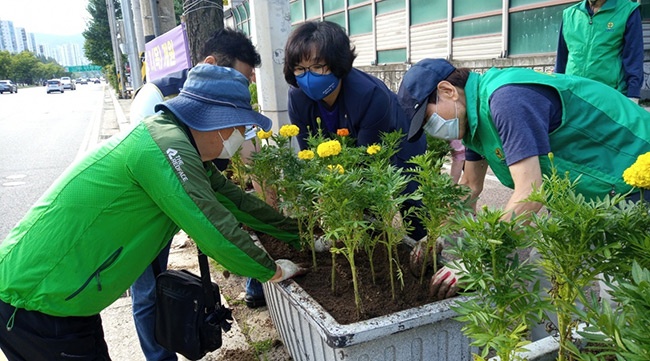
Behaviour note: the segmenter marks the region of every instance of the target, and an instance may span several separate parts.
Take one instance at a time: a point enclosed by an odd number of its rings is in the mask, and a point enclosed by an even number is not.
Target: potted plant
[[[386,297],[389,301],[404,293],[402,284],[404,277],[410,276],[394,252],[404,238],[409,226],[398,214],[399,206],[406,197],[419,197],[419,194],[406,195],[402,192],[410,177],[401,170],[391,166],[387,160],[393,155],[401,134],[386,134],[381,143],[356,148],[345,130],[340,130],[336,139],[326,139],[318,133],[309,140],[310,149],[283,156],[296,158],[291,161],[284,159],[273,164],[282,167],[299,159],[302,168],[310,170],[297,173],[285,168],[275,171],[281,179],[291,174],[293,180],[300,178],[301,182],[283,183],[288,187],[295,187],[296,191],[278,186],[279,203],[288,214],[298,215],[289,205],[295,204],[291,194],[309,194],[305,208],[317,215],[317,224],[331,245],[332,268],[329,276],[331,289],[337,290],[337,270],[346,266],[350,268],[353,287],[355,291],[354,303],[361,320],[347,324],[340,323],[292,279],[278,284],[264,284],[265,292],[271,316],[284,342],[295,360],[308,360],[470,360],[472,349],[467,338],[460,331],[462,324],[454,319],[455,313],[450,307],[457,300],[448,300],[431,303],[382,316],[364,319],[364,305],[361,300],[356,273],[358,252],[368,254],[371,267],[379,268],[389,274],[384,288],[392,291]],[[308,232],[304,232],[306,247],[315,240]],[[375,249],[381,249],[385,257],[374,257]],[[281,185],[283,180],[268,182]],[[365,282],[374,282],[374,277],[369,277]],[[280,147],[283,142],[276,140],[275,144]],[[265,165],[252,163],[253,168]],[[274,152],[267,148],[266,154]]]

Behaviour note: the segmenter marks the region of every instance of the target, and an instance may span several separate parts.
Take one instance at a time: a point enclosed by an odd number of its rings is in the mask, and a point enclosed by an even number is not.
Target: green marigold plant
[[[596,281],[599,274],[606,274],[612,270],[612,261],[620,251],[621,243],[616,235],[616,227],[621,225],[618,221],[619,205],[624,202],[624,196],[620,195],[587,201],[582,195],[575,192],[575,186],[579,179],[572,182],[567,175],[559,175],[554,166],[550,175],[545,176],[542,186],[529,197],[529,201],[541,203],[549,212],[532,215],[532,221],[538,228],[540,235],[535,245],[541,257],[540,266],[552,284],[549,293],[551,302],[557,314],[557,327],[560,346],[557,360],[572,360],[573,356],[569,350],[573,342],[572,335],[576,330],[579,320],[575,314],[576,302],[583,289],[591,285]]]
[[[493,350],[502,361],[517,360],[517,352],[525,350],[524,346],[531,342],[526,339],[531,328],[543,319],[544,310],[549,309],[548,301],[542,299],[536,265],[526,260],[520,260],[518,251],[531,247],[536,233],[531,226],[527,225],[525,216],[517,217],[509,221],[503,221],[505,212],[484,208],[475,215],[457,215],[453,221],[464,230],[448,252],[463,261],[453,261],[449,266],[463,271],[459,281],[460,287],[469,291],[463,293],[471,297],[451,307],[460,315],[455,319],[465,323],[462,330],[469,337],[473,339],[472,344],[483,351],[473,359],[484,361]]]
[[[432,151],[428,151],[423,154],[413,157],[410,162],[414,167],[412,171],[414,179],[418,182],[419,186],[418,192],[421,196],[423,206],[416,211],[417,216],[425,227],[427,232],[426,249],[420,272],[420,283],[424,283],[424,278],[428,263],[428,258],[431,257],[435,273],[437,269],[437,261],[436,242],[439,237],[450,234],[459,229],[454,222],[449,222],[450,217],[456,214],[461,214],[471,211],[467,199],[469,188],[455,184],[449,175],[441,171],[444,161],[440,154]]]

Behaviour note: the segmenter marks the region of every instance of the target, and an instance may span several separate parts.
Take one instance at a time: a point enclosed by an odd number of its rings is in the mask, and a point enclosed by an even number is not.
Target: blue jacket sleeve
[[[622,63],[627,85],[627,97],[639,98],[644,77],[643,66],[644,51],[643,48],[643,34],[640,11],[638,7],[631,14],[627,21],[624,36],[624,43],[622,53]]]

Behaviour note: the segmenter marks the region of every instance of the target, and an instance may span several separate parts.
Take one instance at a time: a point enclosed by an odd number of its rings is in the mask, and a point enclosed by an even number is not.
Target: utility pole
[[[114,59],[119,82],[119,97],[124,98],[125,83],[124,82],[124,71],[122,63],[121,54],[118,43],[117,38],[117,30],[115,14],[114,0],[106,0],[107,11],[113,51],[114,55]]]
[[[145,51],[145,42],[143,26],[143,21],[141,9],[140,4],[140,0],[131,0],[131,4],[133,13],[133,21],[135,34],[136,38],[136,42],[138,54]]]
[[[145,42],[150,41],[162,34],[176,27],[176,21],[174,9],[174,0],[132,0],[135,1],[139,1],[141,14],[142,24]]]
[[[224,28],[223,17],[223,6],[221,1],[218,2],[206,0],[183,0],[183,9],[186,27],[191,63],[195,65],[202,61],[201,55],[203,43],[218,30]]]
[[[131,85],[134,90],[142,86],[141,67],[136,41],[136,35],[133,23],[133,16],[131,10],[131,0],[121,0],[121,6],[124,26],[125,44],[126,52],[129,60],[131,77]]]

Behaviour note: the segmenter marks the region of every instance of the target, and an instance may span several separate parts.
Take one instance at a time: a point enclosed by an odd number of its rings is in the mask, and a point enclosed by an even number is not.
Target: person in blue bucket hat
[[[297,222],[282,215],[253,195],[247,194],[217,171],[211,160],[231,157],[243,143],[245,127],[253,125],[265,130],[270,129],[272,121],[251,109],[247,79],[236,70],[203,63],[189,71],[187,80],[179,95],[156,106],[162,113],[146,118],[129,131],[114,136],[71,165],[26,214],[0,245],[0,348],[9,360],[51,360],[64,358],[110,360],[99,313],[120,297],[166,245],[171,236],[182,229],[196,242],[201,251],[234,273],[260,280],[277,282],[304,273],[305,269],[288,260],[273,261],[240,227],[240,223],[295,246],[299,244]]]
[[[549,153],[553,152],[553,164],[561,175],[568,172],[572,180],[580,179],[575,190],[588,199],[602,198],[608,195],[623,194],[633,201],[638,201],[642,193],[624,182],[622,174],[640,155],[650,151],[650,113],[613,88],[596,81],[572,75],[543,73],[523,68],[490,69],[481,75],[466,68],[456,68],[445,59],[424,59],[415,64],[405,73],[398,92],[399,102],[410,120],[408,140],[417,140],[425,133],[441,139],[461,139],[466,147],[465,169],[460,183],[469,187],[474,203],[482,191],[488,166],[502,184],[514,190],[504,209],[506,217],[541,210],[541,203],[524,202],[535,188],[541,185],[544,174],[550,174],[551,168]],[[453,296],[458,290],[456,273],[444,266],[431,280],[430,291],[435,298],[441,299]]]

